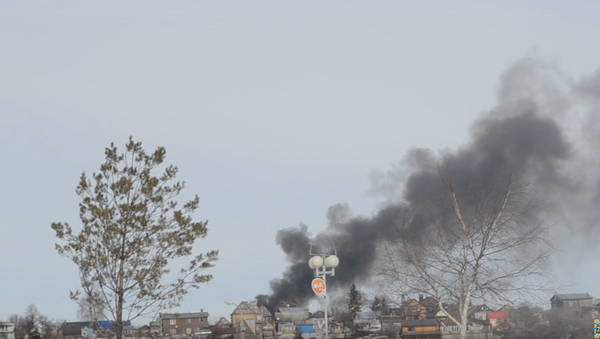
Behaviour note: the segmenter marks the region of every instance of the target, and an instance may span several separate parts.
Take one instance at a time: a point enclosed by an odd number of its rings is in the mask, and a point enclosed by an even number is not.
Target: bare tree
[[[25,322],[23,317],[17,314],[14,314],[9,316],[8,321],[14,324],[14,328],[16,332],[19,332],[24,331],[24,326]]]
[[[38,324],[40,331],[40,332],[42,339],[50,339],[54,338],[57,330],[60,325],[57,321],[50,319],[44,315],[40,315],[38,318]]]
[[[391,291],[398,293],[423,293],[436,299],[440,309],[448,314],[450,319],[459,326],[461,339],[467,338],[467,312],[472,300],[489,301],[506,301],[508,297],[516,298],[541,288],[539,277],[545,278],[552,250],[547,241],[547,230],[536,216],[536,209],[540,206],[533,197],[532,192],[522,176],[510,175],[481,184],[465,184],[465,180],[456,182],[448,169],[440,166],[438,171],[439,191],[425,204],[426,208],[415,211],[401,206],[393,217],[395,222],[382,249],[383,259],[376,271]],[[455,316],[446,309],[446,302],[458,305],[459,315]]]
[[[333,320],[339,323],[344,327],[346,327],[353,321],[353,316],[348,306],[347,296],[343,295],[339,297],[332,299],[330,305],[331,309],[331,313]]]
[[[22,329],[26,332],[24,333],[29,333],[35,328],[39,325],[39,319],[41,315],[39,311],[35,305],[33,304],[32,304],[27,307],[23,316],[23,322]]]
[[[92,292],[92,293],[82,297],[78,298],[77,303],[78,305],[77,316],[78,320],[91,321],[106,320],[106,315],[107,307],[105,302],[101,295],[97,292]]]

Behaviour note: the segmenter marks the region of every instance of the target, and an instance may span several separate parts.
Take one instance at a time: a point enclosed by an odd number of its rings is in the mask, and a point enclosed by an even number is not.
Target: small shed
[[[297,325],[296,328],[296,330],[304,334],[305,333],[315,333],[313,325]]]

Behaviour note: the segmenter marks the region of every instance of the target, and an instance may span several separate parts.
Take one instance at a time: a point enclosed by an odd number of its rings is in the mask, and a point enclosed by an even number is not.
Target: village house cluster
[[[291,338],[299,336],[311,338],[321,336],[325,331],[324,311],[310,312],[307,308],[295,307],[278,308],[274,314],[255,302],[241,302],[227,319],[222,317],[212,325],[209,324],[209,313],[202,309],[198,312],[180,313],[161,313],[157,319],[144,326],[134,328],[129,321],[124,325],[124,338],[188,338],[233,339],[242,339]],[[421,295],[413,299],[403,298],[400,307],[390,308],[385,312],[378,311],[358,312],[353,320],[340,322],[334,311],[330,312],[329,330],[331,338],[378,336],[398,337],[404,339],[455,339],[459,337],[459,327],[450,319],[451,315],[460,322],[458,307],[448,304],[443,305],[449,315],[440,309],[436,300]],[[510,315],[514,309],[509,306],[493,309],[485,305],[472,305],[468,311],[467,328],[469,338],[476,339],[493,338],[497,334],[510,327],[517,319],[511,319]],[[577,316],[592,319],[597,318],[600,310],[600,302],[587,293],[577,294],[555,294],[550,300],[550,309],[534,314],[542,322],[548,322],[545,313],[555,310],[565,310]],[[83,321],[79,322],[66,322],[57,330],[56,339],[105,338],[113,338],[114,323],[109,321]],[[0,339],[42,339],[36,329],[29,333],[15,332],[14,324],[0,321]]]

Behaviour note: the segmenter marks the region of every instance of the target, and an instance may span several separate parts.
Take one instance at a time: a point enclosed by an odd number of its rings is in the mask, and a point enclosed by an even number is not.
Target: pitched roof
[[[488,319],[508,319],[508,315],[507,312],[499,311],[501,312],[489,312],[487,313],[488,317]]]
[[[187,313],[175,313],[171,314],[167,313],[164,313],[160,315],[161,319],[183,319],[209,317],[209,312],[189,312]]]
[[[320,318],[324,318],[324,311],[318,310],[320,311],[317,311],[309,315],[311,316],[307,317],[310,319]]]
[[[270,312],[264,306],[260,306],[255,302],[251,303],[245,302],[241,302],[234,310],[231,314],[232,315],[237,315],[241,313],[242,312],[248,314],[261,314],[264,316],[270,316]]]
[[[474,313],[482,311],[486,311],[491,309],[484,304],[480,304],[482,305],[477,305],[470,308],[467,313],[468,316],[472,315]]]
[[[572,300],[589,299],[593,299],[593,297],[587,293],[576,293],[572,294],[556,294],[549,300],[552,300],[556,298],[558,299],[567,300]]]
[[[230,324],[229,320],[223,317],[221,317],[217,323],[216,324],[216,325],[221,326],[226,326],[230,325]]]
[[[63,324],[60,329],[62,332],[63,336],[68,336],[81,335],[81,332],[83,327],[79,325],[73,324]]]
[[[430,319],[414,320],[406,320],[401,322],[401,326],[435,326],[439,324],[439,323],[438,319],[432,318],[428,318]]]
[[[303,313],[307,311],[303,308],[297,307],[292,307],[290,308],[280,308],[278,309],[280,313]]]

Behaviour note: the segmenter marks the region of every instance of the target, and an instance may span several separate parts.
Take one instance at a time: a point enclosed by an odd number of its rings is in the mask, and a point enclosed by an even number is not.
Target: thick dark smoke
[[[471,141],[455,151],[445,151],[438,155],[426,149],[411,149],[399,166],[387,173],[373,175],[373,193],[387,193],[390,200],[372,217],[353,217],[347,204],[339,204],[329,208],[327,232],[339,250],[340,263],[335,276],[328,285],[329,289],[346,288],[353,283],[359,283],[369,279],[371,269],[377,258],[378,243],[383,238],[394,237],[393,228],[409,210],[410,220],[402,220],[410,229],[416,243],[421,233],[427,231],[426,217],[421,213],[432,209],[431,202],[444,192],[438,169],[443,167],[452,176],[457,192],[465,191],[474,185],[494,190],[511,174],[517,172],[525,173],[529,181],[534,183],[538,194],[554,205],[554,212],[572,229],[584,225],[597,216],[593,203],[600,200],[600,163],[593,151],[600,141],[600,71],[577,82],[565,81],[562,73],[535,60],[527,59],[518,62],[502,75],[499,96],[499,105],[482,116],[471,126]],[[308,249],[311,237],[306,226],[281,230],[277,234],[277,244],[281,246],[291,264],[280,279],[271,281],[272,294],[259,296],[260,302],[272,310],[287,300],[307,299],[313,296],[309,282],[314,276],[307,264],[309,258]],[[583,126],[574,126],[571,114],[575,107],[584,107],[587,117]],[[533,211],[531,218],[538,218],[543,211]],[[574,138],[582,133],[585,138]]]

